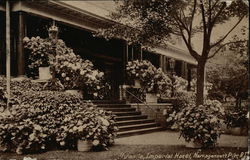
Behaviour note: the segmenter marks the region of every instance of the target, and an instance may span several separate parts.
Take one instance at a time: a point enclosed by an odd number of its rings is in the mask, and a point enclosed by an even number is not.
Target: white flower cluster
[[[142,84],[146,91],[150,93],[157,93],[161,94],[162,93],[166,93],[170,95],[171,89],[171,79],[160,69],[162,68],[157,69],[152,63],[146,60],[138,61],[140,60],[137,60],[133,61],[129,61],[126,67],[127,72],[130,77],[134,79],[138,79]]]

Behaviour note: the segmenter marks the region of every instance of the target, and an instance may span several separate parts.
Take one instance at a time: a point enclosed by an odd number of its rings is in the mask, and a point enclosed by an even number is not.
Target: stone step
[[[92,103],[97,104],[124,104],[127,102],[124,100],[91,100]]]
[[[151,123],[155,122],[155,120],[153,119],[139,119],[137,120],[132,120],[118,121],[115,123],[119,126],[123,126],[135,124]]]
[[[114,115],[119,116],[126,116],[139,115],[141,114],[141,112],[135,111],[126,111],[128,112],[124,111],[126,112],[112,112]]]
[[[133,115],[131,116],[116,116],[115,119],[117,122],[121,121],[136,120],[146,119],[148,117],[145,115]]]
[[[95,105],[99,108],[128,108],[132,106],[128,104],[127,104],[97,104]]]
[[[130,108],[132,107],[128,108],[123,107],[125,108],[101,108],[101,109],[114,112],[127,112],[125,111],[129,112],[132,111],[130,112],[137,110],[134,108]]]
[[[118,139],[120,137],[124,137],[129,136],[142,134],[147,133],[158,131],[162,130],[162,128],[160,127],[153,127],[149,128],[146,128],[133,130],[127,131],[119,131],[117,134]]]
[[[127,131],[134,130],[143,129],[148,128],[157,127],[157,124],[153,122],[154,123],[147,123],[141,124],[137,124],[122,126],[117,127],[119,128],[119,132]]]

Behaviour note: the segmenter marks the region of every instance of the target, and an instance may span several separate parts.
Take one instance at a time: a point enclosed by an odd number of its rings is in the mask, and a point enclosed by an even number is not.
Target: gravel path
[[[147,145],[151,144],[156,145],[185,145],[185,142],[183,138],[180,138],[179,140],[179,133],[174,131],[159,131],[161,132],[157,132],[146,134],[133,136],[120,138],[116,139],[116,144],[120,144],[141,145]],[[221,147],[247,147],[248,137],[246,136],[238,136],[228,135],[222,134],[218,141],[218,146]]]

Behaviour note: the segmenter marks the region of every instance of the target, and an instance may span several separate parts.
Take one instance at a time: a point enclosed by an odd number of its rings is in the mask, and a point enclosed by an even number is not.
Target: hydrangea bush
[[[88,60],[83,60],[80,56],[75,54],[71,48],[67,47],[65,43],[60,39],[52,43],[52,40],[48,38],[47,39],[43,39],[39,37],[33,37],[30,39],[26,36],[23,41],[24,41],[24,46],[31,51],[29,55],[30,64],[29,67],[33,76],[38,74],[38,67],[46,66],[50,66],[51,71],[55,77],[59,79],[61,83],[64,87],[64,89],[75,89],[84,90],[88,94],[92,95],[94,99],[95,98],[104,98],[109,89],[109,85],[105,81],[104,77],[104,73],[99,71],[100,70],[95,69],[93,63]]]
[[[190,105],[195,105],[195,96],[196,96],[194,92],[190,92],[182,90],[183,91],[174,92],[174,95],[175,99],[173,101],[173,106],[165,116],[166,116],[166,122],[168,127],[172,129],[177,129],[176,122],[176,117],[179,112],[183,110],[182,109]]]
[[[63,85],[64,85],[65,89],[84,89],[88,92],[87,93],[92,95],[95,97],[102,98],[106,94],[101,94],[104,89],[108,91],[107,84],[104,78],[104,73],[96,69],[94,69],[94,66],[92,62],[88,60],[84,60],[79,56],[74,54],[72,50],[70,51],[72,52],[65,53],[62,55],[57,55],[54,62],[52,62],[52,65],[55,71],[56,75]]]
[[[134,61],[129,61],[126,67],[127,72],[130,77],[134,79],[138,79],[142,84],[142,86],[146,91],[148,93],[153,93],[164,94],[168,96],[170,95],[171,91],[171,87],[172,83],[171,80],[160,68],[158,69],[150,62],[146,60],[140,60],[142,61],[136,60]]]
[[[71,149],[76,147],[76,141],[79,139],[85,140],[86,139],[92,141],[95,147],[107,149],[109,145],[113,144],[117,128],[115,124],[113,115],[109,112],[97,109],[93,104],[85,102],[76,95],[72,95],[68,93],[57,91],[44,91],[44,86],[38,83],[33,83],[30,79],[19,81],[11,81],[12,92],[10,108],[10,114],[5,114],[0,116],[0,148],[4,148],[4,151],[11,151],[19,153],[37,152],[43,150],[48,150],[52,147],[57,148]],[[0,83],[3,87],[1,91],[6,89],[6,79],[0,76]],[[3,104],[6,105],[5,100]]]
[[[176,119],[176,120],[180,134],[187,142],[192,142],[200,144],[204,147],[214,147],[216,144],[217,140],[221,133],[221,125],[223,122],[224,115],[224,111],[221,106],[221,102],[214,100],[207,100],[204,105],[199,105],[198,107],[195,105],[190,105],[184,108],[177,114]]]
[[[14,151],[20,154],[28,152],[36,152],[40,150],[46,150],[50,148],[53,143],[53,147],[68,149],[75,148],[77,139],[87,140],[91,140],[94,146],[104,147],[105,149],[114,142],[115,131],[117,130],[113,117],[110,112],[105,112],[94,107],[94,105],[90,103],[83,103],[79,97],[62,92],[50,91],[42,91],[38,92],[32,91],[30,92],[25,92],[19,96],[19,103],[11,106],[11,115],[2,115],[0,118],[0,144],[4,149],[4,151]]]

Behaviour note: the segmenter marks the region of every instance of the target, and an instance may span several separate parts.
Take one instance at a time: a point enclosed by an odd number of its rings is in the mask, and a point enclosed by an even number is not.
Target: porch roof
[[[108,16],[110,12],[114,11],[116,6],[113,1],[63,1],[47,0],[49,1],[19,1],[13,4],[12,11],[24,11],[33,14],[41,16],[47,18],[49,18],[69,24],[79,28],[93,32],[102,27],[107,27],[116,22],[114,21]],[[197,63],[195,59],[184,49],[182,49],[178,46],[169,45],[166,47],[157,47],[153,49],[154,53],[163,55],[180,60],[184,61],[188,63],[196,65]]]

